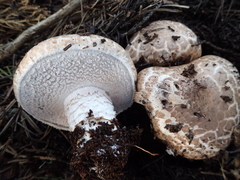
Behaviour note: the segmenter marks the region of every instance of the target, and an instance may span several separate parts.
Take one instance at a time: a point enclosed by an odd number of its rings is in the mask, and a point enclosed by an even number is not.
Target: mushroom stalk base
[[[96,87],[88,86],[90,87],[86,87],[78,89],[74,91],[70,94],[67,97],[64,102],[65,109],[65,113],[67,117],[69,126],[70,128],[70,132],[74,130],[76,125],[81,123],[82,121],[85,128],[86,130],[91,129],[96,127],[94,126],[88,126],[90,125],[84,121],[88,121],[87,120],[86,118],[91,117],[100,118],[108,120],[114,119],[116,115],[116,112],[114,111],[114,107],[110,98],[105,91]]]
[[[66,98],[64,103],[65,107],[65,113],[68,118],[68,122],[71,130],[74,130],[70,134],[70,139],[73,149],[73,154],[71,164],[71,169],[83,179],[94,179],[96,178],[113,180],[121,179],[122,171],[126,163],[132,144],[135,144],[139,139],[139,130],[133,130],[129,131],[121,128],[115,118],[116,114],[111,100],[105,92],[105,91],[95,87],[88,87],[86,88],[81,88],[73,92]]]
[[[73,132],[70,133],[70,140],[73,147],[73,154],[72,159],[70,164],[71,168],[76,173],[75,177],[80,175],[81,179],[95,179],[97,176],[99,179],[110,180],[117,180],[123,178],[123,169],[127,161],[130,150],[133,144],[138,143],[140,132],[138,129],[127,130],[120,127],[116,119],[109,121],[98,119],[93,120],[93,117],[88,120],[89,125],[95,126],[97,129],[91,129],[87,131],[80,126],[82,125],[78,125]],[[91,137],[89,140],[85,141],[86,133]]]

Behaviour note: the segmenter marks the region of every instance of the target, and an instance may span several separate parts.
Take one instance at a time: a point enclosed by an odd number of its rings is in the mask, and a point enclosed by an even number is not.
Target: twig
[[[50,26],[54,24],[65,17],[66,16],[73,12],[76,8],[80,7],[81,3],[82,3],[87,0],[73,0],[68,3],[68,4],[58,11],[52,15],[38,23],[30,27],[24,31],[14,40],[1,49],[0,50],[0,62],[6,58],[11,56],[12,55],[27,41],[31,38],[32,38],[34,34],[38,33],[43,30],[50,27]]]
[[[167,12],[178,13],[183,12],[179,9],[173,9],[165,8],[161,8],[159,9],[147,10],[142,13],[143,14],[148,13],[153,11],[156,12]]]
[[[7,102],[8,99],[13,89],[13,86],[11,86],[6,95],[3,101],[1,103],[0,101],[0,106]]]
[[[236,53],[236,52],[229,49],[222,48],[215,45],[210,42],[209,42],[205,40],[204,40],[200,43],[202,44],[206,44],[217,50],[228,53],[231,53],[231,55],[238,56],[240,56],[240,53]]]
[[[20,109],[20,107],[14,114],[4,127],[2,129],[0,132],[0,136],[6,131],[4,130],[8,130],[7,129],[13,121],[14,119],[15,121],[15,119],[19,113]],[[16,102],[15,98],[13,101]],[[1,118],[1,114],[0,116]]]
[[[181,8],[188,9],[191,7],[186,5],[172,4],[163,4],[162,7],[174,7]]]
[[[158,9],[161,7],[162,3],[163,2],[159,2],[156,7],[145,17],[143,19],[140,23],[134,26],[128,31],[122,34],[121,33],[121,37],[124,37],[128,35],[133,34],[136,30],[141,28],[144,23],[148,21],[150,17],[154,14],[155,10],[154,12],[153,10]]]
[[[202,171],[199,173],[206,175],[218,176],[222,177],[222,174],[221,173],[207,172]]]
[[[135,147],[153,156],[158,156],[160,154],[156,153],[152,153],[136,145],[132,145]]]

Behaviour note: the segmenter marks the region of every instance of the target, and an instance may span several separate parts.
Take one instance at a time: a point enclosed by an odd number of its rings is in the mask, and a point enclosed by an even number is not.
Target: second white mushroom
[[[134,34],[126,48],[132,58],[134,63],[150,63],[154,65],[163,66],[181,65],[182,64],[188,63],[201,56],[202,51],[196,35],[193,31],[183,24],[182,23],[168,20],[161,20],[153,22],[148,26],[143,28],[135,34]]]

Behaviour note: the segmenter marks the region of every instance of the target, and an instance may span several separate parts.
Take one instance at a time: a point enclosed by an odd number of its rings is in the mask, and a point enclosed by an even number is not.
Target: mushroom
[[[239,109],[240,99],[239,95],[240,91],[239,71],[228,61],[220,57],[212,55],[206,55],[188,64],[170,67],[151,67],[143,69],[138,75],[137,91],[135,95],[135,101],[145,106],[151,120],[156,137],[165,142],[168,148],[167,151],[170,154],[177,154],[189,159],[203,159],[210,158],[217,155],[220,150],[224,149],[229,145],[234,127],[239,124]]]
[[[135,34],[134,34],[126,48],[129,53],[135,64],[142,61],[146,63],[151,63],[154,65],[163,66],[178,65],[188,63],[201,56],[201,46],[199,42],[197,37],[193,31],[186,26],[181,23],[167,20],[160,20],[151,23],[150,25],[142,29]]]
[[[16,71],[14,78],[14,91],[17,100],[24,110],[38,120],[51,126],[58,129],[70,131],[70,140],[73,146],[74,151],[72,161],[72,168],[79,173],[82,178],[86,178],[90,172],[96,173],[98,177],[103,179],[118,175],[117,170],[122,169],[126,161],[129,152],[130,142],[126,131],[121,130],[115,116],[132,105],[135,90],[136,70],[129,55],[120,45],[109,39],[96,35],[89,35],[81,36],[76,34],[74,35],[64,35],[48,39],[40,43],[34,47],[28,52],[20,63]]]

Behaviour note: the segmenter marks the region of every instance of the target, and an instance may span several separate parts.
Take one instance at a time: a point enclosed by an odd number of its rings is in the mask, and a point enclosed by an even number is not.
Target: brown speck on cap
[[[181,104],[182,109],[183,108],[187,108],[187,105],[183,104]]]
[[[88,113],[88,117],[92,117],[93,115],[93,111],[90,109]]]
[[[101,43],[105,43],[106,41],[106,39],[101,39]]]
[[[189,78],[195,77],[193,76],[197,73],[194,68],[194,64],[189,64],[191,65],[187,66],[187,68],[184,68],[183,73],[182,71],[181,75],[186,77]]]
[[[148,32],[146,32],[142,35],[145,37],[146,41],[142,43],[145,44],[150,43],[152,41],[159,36],[157,35],[159,34],[154,33],[152,36],[148,35]],[[152,43],[151,45],[153,45]]]
[[[62,49],[65,51],[67,51],[72,45],[73,44],[68,44],[67,46]]]
[[[176,41],[182,36],[172,36],[172,38],[175,42]]]
[[[97,43],[95,42],[93,42],[93,47],[97,46]]]
[[[183,125],[182,123],[177,123],[179,124],[166,124],[165,129],[169,130],[169,132],[173,133],[177,133],[178,132],[182,129]]]
[[[189,143],[190,145],[194,137],[194,135],[191,129],[189,129],[189,131],[186,135],[185,133],[186,137],[189,139]]]
[[[225,95],[221,96],[220,97],[226,102],[231,102],[232,100],[233,99],[228,96],[223,96]]]
[[[135,95],[135,101],[142,104],[146,109],[152,121],[152,125],[156,136],[167,144],[168,148],[177,154],[189,159],[203,159],[210,158],[217,155],[220,150],[224,149],[229,145],[234,127],[239,124],[240,84],[239,73],[235,73],[237,70],[230,62],[220,57],[209,55],[195,60],[188,64],[179,66],[167,67],[150,67],[143,70],[138,74],[137,91]],[[180,75],[185,71],[189,71],[193,73],[186,73],[187,76]],[[225,86],[231,87],[226,90]],[[175,126],[181,124],[183,126]],[[192,76],[189,79],[189,74]],[[145,103],[140,103],[144,101]]]
[[[90,36],[92,34],[88,32],[84,33],[80,33],[77,35],[82,36]]]
[[[85,46],[85,47],[82,48],[84,49],[89,48],[89,46]]]
[[[199,117],[204,117],[201,113],[195,112],[194,111],[193,115]]]
[[[170,27],[172,26],[167,26],[169,27],[167,28],[173,32],[174,32],[176,31],[172,28]]]

